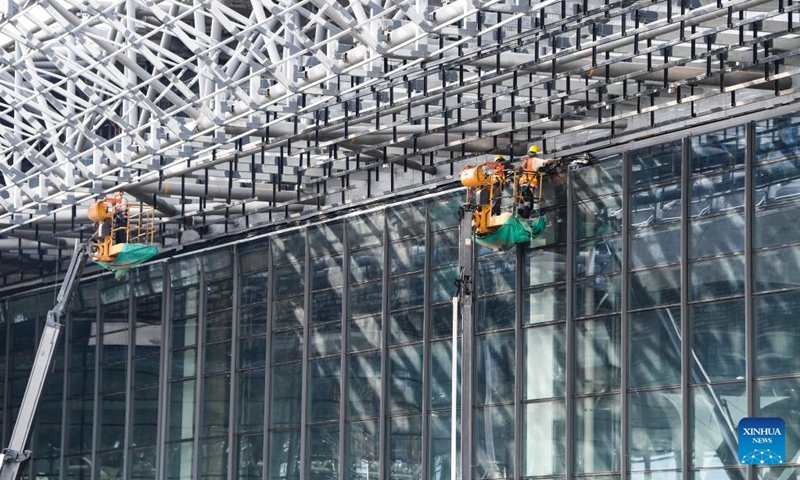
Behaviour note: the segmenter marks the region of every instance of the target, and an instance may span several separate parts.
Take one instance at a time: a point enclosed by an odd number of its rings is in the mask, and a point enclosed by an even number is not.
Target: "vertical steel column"
[[[162,340],[160,351],[160,364],[158,388],[159,387],[157,421],[156,454],[156,474],[158,478],[166,478],[166,442],[168,430],[168,411],[170,403],[169,379],[172,357],[170,353],[172,331],[171,333],[172,307],[170,272],[166,261],[162,265],[162,322],[161,326]]]
[[[64,341],[63,339],[64,357],[63,367],[64,369],[64,375],[62,381],[62,404],[60,445],[59,468],[60,478],[65,478],[64,472],[67,472],[66,452],[68,444],[69,434],[69,405],[68,400],[69,394],[71,359],[71,340],[73,329],[73,312],[68,312],[63,328]],[[81,285],[77,285],[75,295],[79,295]],[[4,387],[4,392],[9,392]],[[10,362],[6,361],[6,365]],[[0,439],[2,436],[0,432]]]
[[[422,409],[421,427],[423,456],[421,465],[422,473],[422,478],[427,478],[429,470],[430,434],[429,414],[430,406],[430,370],[431,338],[430,327],[431,293],[432,287],[431,283],[432,239],[432,231],[429,216],[430,201],[425,203],[425,236],[424,240],[425,248],[424,278],[423,319],[423,354],[422,377]],[[456,339],[452,339],[454,345]]]
[[[302,362],[301,368],[302,372],[301,397],[300,448],[300,478],[307,478],[308,470],[306,466],[307,462],[307,449],[308,437],[307,433],[308,427],[308,406],[309,360],[310,318],[311,265],[310,258],[310,248],[308,241],[307,229],[301,230],[304,237],[304,259],[303,263],[304,267],[304,309],[303,342],[303,350],[301,354]]]
[[[472,228],[470,216],[467,212],[461,222],[459,244],[459,265],[462,273],[461,298],[462,332],[461,403],[461,464],[462,480],[471,480],[473,476],[472,465],[473,376],[474,361],[473,354],[474,333],[473,328],[473,305],[472,290],[473,286],[471,280],[474,276],[474,246],[472,240]],[[453,349],[453,354],[457,356],[456,341],[454,338]],[[469,276],[469,281],[463,283],[464,276]],[[456,464],[456,459],[452,459],[452,464]]]
[[[630,221],[630,158],[629,151],[624,151],[622,159],[622,209],[623,213],[622,230],[621,289],[620,329],[621,335],[620,350],[620,393],[621,397],[620,426],[620,443],[619,447],[620,459],[620,480],[628,480],[629,417],[628,413],[629,407],[628,388],[629,382],[630,333],[628,312],[629,298],[629,275],[630,241],[629,237]]]
[[[682,440],[681,451],[681,477],[685,480],[689,480],[689,467],[692,458],[690,446],[691,442],[690,421],[689,417],[691,404],[689,386],[691,370],[691,347],[689,343],[689,336],[690,332],[688,303],[690,286],[689,277],[689,223],[691,196],[689,192],[691,168],[689,158],[691,142],[691,138],[687,137],[682,139],[681,150],[681,222],[680,245],[680,283],[681,293],[680,297],[681,327],[681,395],[682,415],[681,436]]]
[[[339,420],[339,461],[338,478],[342,479],[346,478],[347,468],[347,442],[348,438],[346,417],[347,413],[348,377],[348,351],[349,321],[348,317],[350,265],[349,245],[346,222],[342,221],[343,248],[342,257],[342,275],[343,279],[342,292],[342,334],[340,368],[340,390],[339,403],[340,407]]]
[[[389,358],[388,351],[388,331],[389,327],[388,310],[389,256],[389,241],[387,215],[387,210],[382,210],[383,235],[382,304],[381,355],[380,409],[379,430],[379,479],[384,480],[387,476],[387,466],[388,424],[387,420],[388,410],[388,362]]]
[[[92,418],[93,424],[92,433],[91,468],[91,480],[97,480],[98,476],[98,459],[97,450],[99,445],[98,438],[98,431],[100,427],[100,410],[101,406],[100,393],[102,374],[101,376],[100,360],[102,356],[103,341],[102,308],[102,301],[100,293],[100,287],[103,277],[97,280],[95,287],[96,291],[96,317],[95,321],[96,329],[96,340],[94,364],[95,368],[94,375],[93,404],[93,413]]]
[[[207,320],[206,307],[206,283],[204,263],[200,256],[195,256],[199,264],[198,295],[198,321],[197,344],[197,360],[195,394],[194,430],[193,439],[192,474],[192,478],[200,478],[200,438],[203,419],[203,409],[204,397],[203,393],[205,366],[204,368],[206,348],[204,332],[205,333]]]
[[[273,307],[274,277],[273,258],[271,248],[272,241],[270,236],[266,248],[268,275],[267,273],[266,336],[267,347],[266,352],[265,377],[264,425],[262,459],[262,478],[269,478],[270,458],[270,447],[269,443],[270,439],[270,409],[272,396],[271,373],[271,343],[273,319]]]
[[[754,231],[754,188],[753,167],[755,147],[755,122],[750,122],[745,125],[746,131],[744,202],[745,230],[745,325],[745,347],[746,369],[745,377],[746,389],[746,417],[755,417],[757,410],[755,382],[755,339],[756,341],[754,310],[754,266],[753,261]],[[747,479],[756,479],[755,465],[747,465]]]
[[[574,401],[572,397],[574,391],[573,382],[574,378],[575,364],[573,352],[574,334],[573,330],[574,324],[573,320],[575,299],[574,290],[574,235],[574,183],[572,173],[567,173],[567,200],[566,257],[566,304],[565,346],[566,354],[566,360],[565,364],[566,374],[565,397],[565,479],[571,479],[573,474],[574,452]]]
[[[523,457],[528,449],[523,447],[524,430],[523,426],[524,420],[524,383],[523,379],[524,371],[523,353],[524,349],[522,322],[523,295],[522,288],[522,271],[525,265],[524,261],[525,255],[524,246],[518,245],[516,249],[516,257],[517,267],[515,277],[516,288],[515,303],[515,319],[514,323],[515,345],[514,410],[514,473],[515,478],[523,477]]]
[[[10,381],[11,363],[9,360],[11,352],[11,327],[12,323],[9,317],[4,327],[6,331],[5,344],[5,354],[3,385],[5,394],[3,400],[3,426],[2,437],[3,445],[7,445],[13,425],[11,424],[10,405],[11,399],[7,392],[9,392]],[[10,316],[10,302],[8,306]]]
[[[231,376],[229,402],[230,403],[228,425],[228,468],[227,476],[228,480],[234,480],[235,473],[237,445],[235,432],[239,410],[239,406],[237,402],[238,396],[238,377],[237,372],[239,352],[238,345],[240,284],[239,277],[238,246],[233,244],[233,273],[233,277],[232,282],[233,286],[231,340],[231,359],[230,374]]]
[[[134,362],[136,312],[135,291],[130,276],[128,276],[129,299],[128,314],[128,343],[126,351],[125,411],[124,424],[124,432],[123,443],[124,447],[123,458],[123,472],[130,477],[131,467],[131,457],[129,453],[132,432],[131,425],[133,417],[133,399],[134,395],[132,390],[134,382],[133,377],[135,373]]]

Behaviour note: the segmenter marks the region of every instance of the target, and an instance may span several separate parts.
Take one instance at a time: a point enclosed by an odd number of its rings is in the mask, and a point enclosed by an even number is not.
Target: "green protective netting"
[[[104,268],[115,273],[117,279],[124,277],[130,269],[152,258],[158,254],[158,247],[151,244],[135,244],[125,243],[122,248],[116,259],[111,263],[100,262],[95,260],[95,262]]]
[[[539,236],[544,232],[546,225],[545,217],[541,216],[534,221],[522,219],[517,215],[513,215],[500,227],[493,233],[482,236],[475,236],[476,243],[490,249],[497,250],[505,250],[510,248],[519,243],[526,243]]]

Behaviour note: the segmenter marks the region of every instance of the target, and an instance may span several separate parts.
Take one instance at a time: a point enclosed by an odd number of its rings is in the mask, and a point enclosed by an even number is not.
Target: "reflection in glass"
[[[131,463],[131,480],[149,480],[157,477],[156,460],[156,447],[146,447],[144,448],[136,448],[131,450],[131,455],[130,459]]]
[[[621,453],[619,448],[621,432],[621,400],[619,395],[605,395],[601,396],[576,399],[575,403],[576,443],[575,470],[580,473],[588,473],[620,470]]]
[[[447,301],[451,300],[455,293],[454,281],[458,276],[458,266],[452,266],[431,271],[431,302],[435,303]]]
[[[299,327],[303,325],[304,311],[304,300],[303,296],[298,296],[276,301],[273,303],[273,329],[276,330]]]
[[[458,219],[456,215],[458,207],[464,203],[464,192],[456,192],[450,194],[444,195],[440,197],[429,200],[429,215],[432,231],[437,231],[458,226]]]
[[[407,310],[391,313],[389,316],[389,345],[394,345],[415,342],[423,340],[423,329],[424,311],[420,308]]]
[[[629,316],[630,340],[630,387],[635,388],[678,384],[680,380],[680,355],[681,349],[680,328],[680,308],[671,308],[632,313]]]
[[[744,251],[744,212],[730,214],[712,217],[705,219],[695,219],[691,220],[689,236],[689,258],[692,259]]]
[[[383,251],[382,246],[368,249],[361,250],[351,253],[350,258],[350,283],[358,283],[380,279],[383,271]]]
[[[341,350],[341,346],[342,334],[340,321],[319,326],[312,327],[310,335],[310,349],[309,354],[310,358],[338,354]]]
[[[268,239],[263,238],[236,245],[236,256],[239,261],[240,272],[244,274],[268,269]]]
[[[231,345],[229,341],[221,344],[208,345],[205,350],[204,368],[203,373],[207,374],[225,372],[230,370],[231,358]]]
[[[619,271],[621,263],[621,258],[622,244],[620,235],[619,236],[604,237],[578,243],[575,250],[575,260],[574,269],[576,278],[597,275],[615,273]]]
[[[738,379],[743,380],[745,376],[745,310],[744,299],[690,305],[690,318],[692,361],[696,368],[692,375],[692,382],[712,382]]]
[[[295,230],[288,233],[271,237],[270,244],[273,262],[276,265],[287,263],[291,263],[302,262],[305,257],[305,232],[302,230]]]
[[[299,426],[301,415],[302,365],[298,362],[296,363],[279,365],[272,367],[271,377],[270,422],[271,427],[282,427]]]
[[[523,467],[525,476],[536,476],[560,474],[564,472],[566,452],[565,406],[564,401],[527,403],[524,412],[525,417],[523,431],[524,446],[523,451]]]
[[[510,327],[514,325],[516,305],[515,307],[515,292],[479,298],[475,302],[475,328],[477,332],[480,332]]]
[[[424,272],[421,272],[399,277],[390,278],[389,283],[389,305],[388,307],[390,311],[420,306],[424,303]]]
[[[513,404],[500,406],[479,408],[475,410],[473,423],[474,427],[473,448],[474,474],[475,478],[488,479],[514,478],[514,422],[515,418]]]
[[[269,437],[269,480],[300,480],[300,429],[293,429],[284,431],[271,431]]]
[[[172,291],[172,318],[183,317],[183,316],[196,315],[198,311],[199,301],[199,291],[198,287],[189,287],[191,288],[177,289]]]
[[[309,399],[309,423],[314,423],[337,420],[339,416],[339,412],[341,385],[341,362],[339,357],[309,362],[309,390],[308,395]]]
[[[378,417],[380,409],[381,375],[381,358],[379,352],[349,356],[348,390],[348,418],[356,419],[372,417]]]
[[[171,443],[167,445],[166,471],[168,480],[193,480],[192,466],[193,460],[193,440],[187,440],[189,441]]]
[[[452,340],[444,340],[431,343],[430,352],[431,357],[430,364],[430,403],[432,409],[451,407],[452,385]],[[457,386],[457,405],[460,405],[460,381]],[[457,376],[461,368],[460,350],[459,355],[457,369]]]
[[[201,436],[226,435],[228,431],[229,422],[230,396],[230,374],[203,378],[204,387],[203,396],[202,427]]]
[[[800,268],[796,268],[800,263],[800,247],[795,246],[774,250],[755,252],[753,256],[754,268],[754,291],[761,292],[776,289],[790,288],[800,286]]]
[[[200,441],[200,456],[199,466],[200,478],[204,480],[226,480],[227,476],[228,466],[227,462],[228,456],[228,446],[226,437],[219,437],[215,438],[205,439]]]
[[[314,292],[310,295],[311,308],[310,306],[310,319],[311,323],[319,323],[340,320],[342,313],[342,288],[333,289]]]
[[[422,371],[423,367],[422,358],[422,344],[395,348],[389,351],[388,379],[389,383],[389,414],[408,413],[416,413],[421,411],[422,403]]]
[[[343,281],[342,255],[338,255],[333,257],[326,257],[313,260],[312,271],[312,290],[317,290],[335,287],[341,285]]]
[[[340,220],[316,225],[308,226],[308,237],[309,249],[312,257],[316,257],[324,255],[331,255],[343,251],[343,224]]]
[[[604,276],[592,277],[579,281],[574,284],[575,296],[575,316],[578,317],[602,314],[609,314],[618,312],[621,306],[620,289],[620,279],[619,275],[613,275],[611,276]]]
[[[232,320],[232,310],[226,310],[221,312],[210,314],[207,316],[205,328],[205,342],[209,343],[228,340],[231,338]]]
[[[784,419],[786,424],[785,436],[786,440],[786,460],[796,464],[800,453],[800,425],[796,420],[800,415],[800,378],[787,378],[785,379],[763,380],[756,382],[756,417],[774,417]],[[776,479],[775,472],[772,468],[767,478]]]
[[[699,217],[744,208],[744,170],[717,175],[698,177],[691,179],[691,200],[690,213],[691,217]]]
[[[706,134],[690,137],[690,160],[693,174],[711,170],[729,169],[738,165],[744,165],[745,149],[745,127],[741,125]]]
[[[351,285],[349,295],[349,315],[354,316],[365,315],[380,312],[382,307],[383,295],[382,282],[378,281],[369,283],[355,285]]]
[[[644,308],[661,305],[679,303],[681,298],[680,285],[680,266],[671,266],[630,273],[630,309]]]
[[[262,367],[266,365],[267,339],[265,334],[260,336],[247,338],[239,341],[238,368]]]
[[[423,269],[425,264],[425,237],[419,237],[408,240],[391,244],[389,254],[390,269],[389,270],[391,275],[398,275],[414,271]]]
[[[304,292],[304,263],[297,263],[295,264],[290,264],[275,268],[275,280],[274,293],[277,298],[300,294]]]
[[[621,325],[619,316],[614,316],[582,321],[574,323],[575,333],[575,352],[576,356],[575,387],[577,394],[599,393],[619,390],[620,386],[621,346]]]
[[[744,255],[719,258],[691,263],[689,267],[690,272],[691,300],[698,300],[725,296],[740,295],[744,293]]]
[[[573,171],[572,174],[573,190],[577,200],[583,200],[599,196],[622,192],[622,157],[619,155],[605,158],[593,165],[583,167]]]
[[[402,480],[422,478],[422,458],[423,452],[421,415],[395,417],[390,419],[388,427],[388,478],[392,480]]]
[[[680,235],[681,227],[680,222],[657,224],[652,228],[634,231],[630,233],[630,268],[638,268],[652,266],[660,264],[676,263],[680,261]]]
[[[349,321],[348,338],[348,352],[381,348],[381,320],[380,316],[371,316],[369,317],[358,318]]]
[[[563,282],[566,277],[566,247],[562,246],[557,246],[544,249],[526,249],[522,270],[522,287],[528,287],[557,282]]]
[[[672,470],[680,468],[682,447],[681,432],[681,390],[667,390],[663,391],[633,392],[629,394],[629,413],[630,417],[629,436],[629,469],[634,470]]]
[[[740,465],[738,458],[738,432],[737,427],[740,420],[747,416],[747,403],[745,393],[745,383],[722,385],[708,385],[692,387],[690,397],[692,417],[692,457],[693,467],[712,467],[735,466]]]
[[[197,344],[198,322],[197,317],[187,317],[189,318],[175,319],[171,320],[172,328],[172,334],[171,338],[172,348],[180,348]]]
[[[800,310],[800,291],[791,291],[787,292],[754,297],[756,347],[755,371],[757,376],[788,374],[793,374],[800,371],[800,331],[797,327],[797,314]]]
[[[681,142],[677,141],[633,151],[629,153],[631,183],[633,188],[649,184],[671,182],[676,182],[680,180],[681,174]]]
[[[254,306],[240,308],[239,313],[239,336],[244,337],[266,333],[267,310],[266,304],[252,305]]]
[[[450,480],[452,463],[451,458],[451,411],[441,411],[439,412],[431,412],[429,416],[430,425],[429,430],[430,439],[429,444],[429,476],[431,480]],[[456,452],[457,478],[461,478],[460,473],[461,446],[460,433],[460,417],[457,422],[456,437],[457,450]]]
[[[259,430],[264,428],[265,377],[265,370],[259,369],[239,373],[237,420],[237,431],[241,432]]]
[[[380,458],[379,439],[379,430],[377,421],[349,423],[349,428],[346,473],[347,478],[362,480],[378,480],[380,476],[379,462]]]
[[[423,235],[425,232],[425,207],[424,203],[420,201],[389,207],[386,212],[386,222],[390,240],[392,241],[412,236]]]
[[[324,425],[309,427],[308,432],[308,449],[307,453],[308,461],[307,469],[308,473],[308,478],[314,480],[335,480],[339,478],[339,425]]]
[[[485,258],[478,260],[475,290],[478,295],[484,295],[502,292],[514,289],[516,285],[516,272],[515,249],[505,254]]]
[[[623,214],[622,211],[622,198],[618,195],[600,198],[591,201],[576,203],[574,209],[574,213],[575,239],[579,239],[621,232]]]
[[[264,437],[263,433],[238,437],[237,466],[237,480],[259,480],[263,479],[263,459]]]
[[[458,230],[446,230],[448,231],[437,232],[432,235],[431,246],[431,267],[434,268],[454,263],[458,261]]]
[[[206,311],[211,312],[233,307],[232,306],[233,298],[233,280],[229,278],[227,279],[207,283],[206,293]]]
[[[513,401],[515,370],[515,352],[514,331],[481,336],[475,338],[476,361],[475,378],[475,405],[491,404],[500,402]]]
[[[755,248],[759,248],[773,246],[781,246],[785,244],[795,243],[800,236],[800,222],[798,222],[798,203],[789,203],[775,206],[771,208],[757,208],[754,217],[753,228],[754,244]]]
[[[794,183],[800,176],[800,162],[796,155],[792,159],[757,166],[753,170],[754,183],[753,196],[754,204],[761,205],[782,201],[788,201],[797,198],[798,193]]]
[[[157,437],[158,399],[158,387],[151,387],[149,388],[135,390],[133,394],[132,417],[131,425],[132,429],[132,445],[141,446],[155,445]]]
[[[349,218],[346,221],[348,240],[351,249],[370,246],[382,243],[384,230],[384,216],[383,212],[374,212],[372,213]]]
[[[566,382],[565,359],[565,324],[561,323],[555,325],[539,326],[532,328],[525,329],[525,357],[524,398],[530,400],[563,396]]]
[[[174,440],[189,439],[193,437],[194,433],[195,389],[196,381],[193,379],[183,381],[170,383],[170,400],[169,423],[168,440]]]
[[[122,393],[103,396],[100,401],[100,417],[99,440],[98,450],[113,449],[118,449],[124,446],[125,437],[124,433],[125,427],[125,399],[126,395]]]

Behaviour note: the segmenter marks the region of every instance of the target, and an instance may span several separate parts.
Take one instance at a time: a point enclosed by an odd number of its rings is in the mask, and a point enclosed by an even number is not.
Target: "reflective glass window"
[[[800,222],[797,222],[797,218],[798,204],[794,203],[782,204],[769,208],[757,208],[755,214],[753,232],[755,248],[759,248],[773,246],[779,246],[796,242],[800,235]]]
[[[752,194],[755,205],[762,205],[777,202],[793,200],[797,198],[799,193],[795,185],[796,181],[800,176],[800,159],[796,156],[787,160],[775,162],[753,167],[754,187]]]
[[[267,300],[268,279],[269,273],[263,271],[240,276],[240,305],[246,305],[254,303],[263,302]]]
[[[559,474],[564,472],[566,452],[565,404],[563,400],[558,401],[527,403],[524,407],[524,418],[523,439],[524,445],[523,452],[524,475],[529,476],[538,476]]]
[[[694,178],[690,181],[691,193],[690,215],[695,218],[744,208],[744,170]]]
[[[573,191],[575,192],[575,198],[579,200],[583,200],[595,197],[621,192],[622,190],[622,157],[618,155],[617,156],[596,160],[596,164],[585,166],[572,172]]]
[[[300,480],[300,429],[294,429],[292,430],[270,432],[269,447],[270,452],[269,457],[269,471],[268,476],[269,480]]]
[[[237,480],[261,480],[264,478],[262,469],[264,461],[263,455],[264,443],[264,436],[262,432],[254,435],[246,435],[238,437],[237,442],[237,469],[236,476]]]
[[[458,230],[445,230],[447,231],[436,232],[432,234],[430,249],[431,249],[431,262],[433,268],[454,263],[458,261],[459,234]]]
[[[514,331],[480,336],[475,338],[476,357],[474,382],[475,386],[475,404],[480,405],[511,401],[513,402],[515,370],[515,352]]]
[[[394,243],[390,245],[389,258],[389,271],[391,275],[398,275],[414,271],[423,269],[425,264],[425,237],[417,237],[412,239]]]
[[[677,384],[680,380],[680,362],[681,342],[680,336],[681,326],[680,309],[676,308],[660,309],[633,313],[629,314],[630,330],[630,387],[635,388]]]
[[[196,315],[198,311],[199,299],[199,290],[196,286],[189,288],[172,290],[172,318]]]
[[[800,268],[796,268],[800,263],[800,246],[795,246],[772,250],[755,252],[753,256],[754,274],[754,291],[759,292],[787,288],[791,288],[800,285]]]
[[[377,247],[353,252],[350,256],[350,283],[357,283],[380,279],[383,271],[383,251],[382,247]]]
[[[430,350],[431,354],[429,380],[430,378],[430,404],[432,409],[445,408],[451,407],[452,393],[452,340],[444,340],[431,343]],[[460,405],[460,383],[457,378],[457,405]],[[457,361],[457,376],[460,375],[461,360],[459,351],[459,357]]]
[[[690,225],[689,238],[689,258],[694,259],[736,252],[744,251],[744,212],[693,220]]]
[[[209,314],[206,319],[205,326],[205,342],[215,342],[228,340],[231,338],[232,322],[232,310],[225,310],[225,311]]]
[[[680,270],[679,266],[674,266],[634,272],[630,274],[630,308],[635,309],[667,304],[679,303],[681,298],[680,283]]]
[[[741,419],[747,416],[747,402],[744,383],[736,384],[710,385],[699,386],[690,388],[692,457],[693,467],[705,468],[731,466],[739,466],[737,442],[737,431],[736,427]]]
[[[84,453],[91,452],[92,448],[92,432],[94,424],[94,399],[89,397],[83,398],[73,399],[69,401],[69,434],[68,453]]]
[[[371,282],[363,284],[351,285],[349,295],[349,316],[357,316],[366,315],[380,312],[382,308],[383,294],[383,286],[382,282]]]
[[[611,276],[602,276],[592,277],[576,282],[574,286],[575,296],[575,316],[579,317],[584,316],[615,313],[619,311],[621,306],[620,289],[620,279],[619,275],[613,275]]]
[[[391,418],[388,425],[388,479],[393,480],[401,480],[423,478],[422,457],[423,453],[422,444],[422,418],[418,415]]]
[[[245,274],[265,270],[268,268],[268,239],[263,238],[257,240],[249,241],[236,246],[236,255],[239,261],[239,268],[241,273]]]
[[[452,299],[456,292],[454,281],[458,276],[458,266],[453,266],[431,271],[431,302],[435,303],[447,301]]]
[[[303,334],[302,330],[297,329],[289,331],[272,333],[272,363],[280,363],[298,360],[302,357],[303,339]]]
[[[620,470],[621,454],[619,447],[621,434],[621,400],[619,395],[605,395],[575,399],[576,446],[575,459],[575,472],[584,473],[604,472]]]
[[[502,292],[514,289],[516,285],[516,264],[515,249],[505,254],[488,257],[479,260],[477,266],[477,270],[475,282],[475,288],[478,295],[483,295]]]
[[[431,224],[431,230],[437,231],[458,226],[458,220],[456,214],[459,206],[463,204],[465,200],[465,192],[460,191],[434,198],[428,201],[429,207],[429,216]]]
[[[356,419],[379,416],[380,408],[381,378],[381,357],[379,352],[364,354],[350,355],[348,362],[348,418]]]
[[[586,320],[574,323],[575,333],[575,389],[577,394],[585,394],[618,391],[620,387],[621,363],[621,325],[619,316]]]
[[[541,326],[525,329],[524,340],[525,344],[524,387],[524,398],[529,400],[563,396],[566,382],[565,358],[565,324],[561,324]],[[513,349],[513,334],[511,340]],[[513,364],[509,367],[513,370]],[[513,380],[511,387],[513,391]]]
[[[168,440],[175,440],[188,439],[192,438],[194,434],[195,416],[195,391],[196,381],[193,379],[183,381],[170,383],[169,412],[169,421]]]
[[[630,235],[630,268],[638,268],[652,266],[660,264],[676,263],[680,261],[680,237],[681,227],[679,222],[658,224],[652,228],[633,231]]]
[[[693,174],[714,170],[730,169],[738,165],[744,165],[745,149],[745,127],[742,125],[692,137],[690,137],[690,160]]]
[[[196,348],[173,351],[171,355],[171,378],[179,378],[195,376],[197,372],[197,353]]]
[[[290,263],[302,262],[305,257],[305,234],[304,230],[295,230],[288,233],[270,237],[270,244],[272,255],[274,265],[280,265]]]
[[[364,350],[368,350],[380,348],[381,344],[381,320],[380,316],[369,316],[350,320],[348,327],[348,352]]]
[[[583,242],[577,244],[575,250],[575,259],[574,270],[576,278],[597,275],[615,273],[619,271],[621,263],[621,254],[622,246],[621,237],[617,236],[611,237],[604,237]]]
[[[187,441],[177,442],[167,444],[166,464],[167,480],[193,480],[193,472],[192,467],[194,454],[193,443],[192,439]]]
[[[720,258],[691,263],[689,269],[690,273],[691,299],[696,300],[735,295],[740,295],[744,293],[744,255],[736,255],[738,256]]]
[[[299,426],[301,415],[302,365],[298,362],[296,363],[273,366],[271,373],[271,386],[270,427],[282,427]]]
[[[206,293],[206,305],[207,311],[212,312],[233,307],[232,306],[233,298],[233,281],[230,277],[226,279],[220,280],[207,283]]]
[[[231,346],[230,342],[224,342],[226,343],[210,345],[206,347],[204,362],[204,373],[209,374],[222,372],[230,370],[231,358]]]
[[[424,303],[424,272],[412,274],[389,279],[389,310],[395,310],[420,306]]]
[[[196,316],[193,317],[181,318],[171,320],[172,336],[171,334],[172,349],[181,348],[198,344],[197,343],[198,325],[198,320]]]
[[[326,255],[332,255],[343,251],[343,224],[340,220],[331,222],[326,222],[322,224],[309,226],[307,231],[310,253],[312,257],[316,257]]]
[[[514,430],[515,418],[513,404],[500,406],[477,408],[474,413],[473,453],[474,463],[474,478],[498,479],[503,478],[514,478],[514,447],[515,441]]]
[[[630,212],[629,217],[632,229],[640,229],[663,222],[680,220],[681,194],[679,183],[670,185],[654,186],[647,189],[635,191],[630,194]]]
[[[754,303],[755,331],[756,338],[755,343],[756,350],[755,371],[757,376],[787,374],[795,374],[800,371],[800,331],[797,327],[797,313],[800,309],[800,291],[785,292],[755,297]]]
[[[510,327],[514,325],[516,307],[515,302],[515,293],[511,292],[505,294],[482,297],[478,298],[475,302],[475,329],[479,332]]]
[[[796,156],[800,151],[800,136],[798,133],[798,122],[800,119],[797,115],[791,115],[787,116],[774,118],[756,122],[756,143],[755,162],[764,162],[778,158]]]
[[[550,287],[539,288],[526,291],[522,293],[522,320],[523,324],[532,324],[566,319],[566,286],[563,284]]]
[[[379,244],[383,242],[384,223],[384,216],[383,212],[374,212],[374,213],[348,218],[346,222],[348,241],[351,250]]]
[[[342,288],[333,289],[314,292],[310,295],[311,308],[310,315],[310,321],[313,323],[319,323],[340,320],[342,315]]]
[[[566,277],[566,247],[565,246],[554,247],[535,249],[526,249],[522,271],[522,287],[530,287],[548,283],[563,282]]]
[[[279,298],[303,293],[304,289],[304,263],[295,263],[282,266],[275,269],[275,296]]]
[[[338,420],[340,412],[341,372],[341,361],[339,357],[309,362],[309,390],[308,395],[310,400],[309,405],[309,423],[317,423]]]
[[[199,279],[199,274],[200,262],[198,257],[193,255],[193,256],[184,257],[170,262],[169,264],[171,285],[173,288],[191,285],[198,283]]]
[[[132,444],[139,446],[155,445],[157,439],[158,397],[158,387],[151,387],[142,389],[135,390],[133,394],[132,417],[131,427],[132,433]]]
[[[380,475],[380,450],[379,446],[380,434],[377,421],[367,421],[351,423],[348,426],[347,472],[349,478],[364,480],[378,480]]]
[[[340,322],[336,322],[313,327],[310,333],[310,344],[309,357],[314,357],[325,356],[337,354],[341,351],[342,333],[342,326]]]
[[[239,373],[237,420],[237,431],[241,432],[259,430],[264,428],[265,379],[265,370],[261,369],[257,370],[252,370]]]
[[[273,302],[273,329],[276,330],[299,327],[304,324],[304,300],[303,296],[297,296]]]
[[[682,447],[681,420],[683,414],[681,410],[681,390],[666,390],[661,391],[635,392],[629,393],[629,469],[634,470],[674,470],[680,468]]]
[[[227,435],[229,423],[230,395],[230,374],[203,378],[204,389],[203,394],[202,429],[201,436]]]
[[[681,171],[681,159],[682,153],[681,142],[677,141],[633,151],[629,153],[631,184],[633,188],[650,184],[680,181]]]
[[[388,207],[386,213],[386,222],[390,240],[392,241],[413,236],[423,235],[425,232],[426,221],[425,203],[421,201]]]
[[[228,447],[227,442],[227,438],[222,437],[205,439],[200,441],[200,457],[199,466],[200,478],[204,480],[227,480],[228,465],[227,461],[228,457],[227,453]]]
[[[576,203],[574,209],[574,213],[575,239],[579,239],[621,232],[622,222],[622,200],[621,196],[612,196],[596,199],[591,201]]]
[[[241,308],[239,311],[239,336],[244,337],[254,335],[262,334],[266,333],[267,312],[267,308],[266,304],[259,304],[248,307]]]
[[[334,480],[339,478],[339,425],[321,425],[308,428],[308,448],[307,453],[308,463],[307,467],[308,475],[309,480]]]
[[[342,285],[343,279],[343,275],[342,264],[343,260],[341,254],[333,257],[325,257],[312,260],[312,290],[317,290],[335,287]]]
[[[423,379],[422,344],[417,345],[394,348],[389,351],[388,361],[389,401],[389,414],[410,413],[416,413],[421,412],[422,403]]]
[[[100,417],[99,440],[98,449],[101,450],[120,448],[124,445],[125,435],[124,436],[125,424],[125,404],[126,402],[124,393],[117,393],[101,397],[100,404]]]
[[[423,340],[423,334],[424,312],[420,307],[416,309],[407,310],[391,313],[389,316],[389,344],[393,345],[421,341]]]
[[[451,468],[453,464],[451,457],[451,437],[452,431],[451,420],[452,416],[449,410],[440,412],[431,412],[429,415],[429,431],[430,441],[428,442],[429,450],[429,478],[432,480],[446,480],[451,479]],[[460,464],[461,455],[460,422],[457,422],[456,429],[456,454],[455,465]]]

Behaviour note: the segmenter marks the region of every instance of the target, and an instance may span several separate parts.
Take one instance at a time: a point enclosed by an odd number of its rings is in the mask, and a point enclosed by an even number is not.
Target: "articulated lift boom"
[[[70,306],[73,295],[76,290],[85,264],[91,255],[90,245],[77,245],[59,292],[54,306],[48,313],[30,376],[8,446],[0,455],[0,480],[16,480],[22,477],[23,467],[32,453],[24,450],[53,356],[57,348],[60,331]]]

